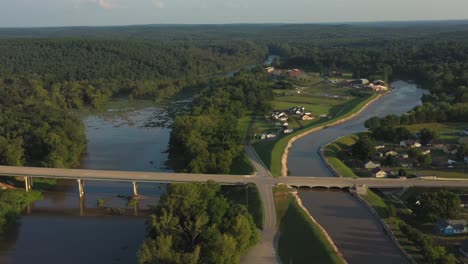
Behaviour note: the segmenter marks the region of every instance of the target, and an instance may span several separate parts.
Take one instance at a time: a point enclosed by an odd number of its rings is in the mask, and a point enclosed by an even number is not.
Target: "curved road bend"
[[[354,198],[351,194],[345,193],[319,192],[313,191],[300,191],[299,195],[304,205],[314,217],[327,231],[349,264],[370,264],[377,263],[381,264],[408,263],[403,255],[385,233],[380,225],[367,208]],[[367,119],[373,116],[385,116],[389,114],[401,114],[420,104],[420,98],[425,91],[417,88],[413,85],[402,82],[392,83],[397,88],[372,104],[356,117],[342,124],[322,130],[299,139],[291,147],[288,159],[288,168],[293,176],[304,176],[311,175],[325,177],[334,176],[331,172],[323,163],[318,153],[321,146],[329,143],[339,137],[354,133],[361,132],[366,130],[363,124]]]

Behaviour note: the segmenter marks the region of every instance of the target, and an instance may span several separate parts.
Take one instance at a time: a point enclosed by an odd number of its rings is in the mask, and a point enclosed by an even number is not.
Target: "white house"
[[[374,169],[380,167],[380,163],[371,161],[368,161],[368,162],[364,164],[364,168],[369,169]]]
[[[400,146],[403,147],[417,148],[421,147],[421,144],[419,142],[412,140],[402,140],[404,141],[400,141]]]
[[[388,173],[383,170],[379,167],[375,168],[371,171],[372,176],[376,178],[384,178],[388,176]]]
[[[283,132],[283,133],[288,134],[289,134],[293,132],[293,129],[287,128],[289,129],[285,129]]]

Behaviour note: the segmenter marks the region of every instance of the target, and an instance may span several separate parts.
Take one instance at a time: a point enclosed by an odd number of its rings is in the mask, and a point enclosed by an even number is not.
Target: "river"
[[[34,204],[21,217],[19,227],[8,234],[7,238],[0,245],[0,263],[28,264],[33,263],[101,264],[114,263],[132,264],[137,263],[136,255],[139,247],[145,238],[145,222],[151,205],[157,205],[160,196],[165,192],[165,185],[145,183],[139,183],[139,192],[145,199],[137,205],[129,205],[127,197],[134,195],[132,185],[128,183],[88,181],[85,184],[86,195],[84,201],[80,202],[76,183],[72,181],[62,181],[52,190],[43,193],[45,199]],[[164,164],[167,159],[167,148],[171,131],[170,126],[174,112],[188,107],[191,103],[191,93],[172,102],[156,103],[145,101],[129,102],[125,99],[113,99],[105,111],[87,113],[83,119],[88,140],[87,152],[82,161],[81,169],[103,169],[127,171],[168,171]],[[121,209],[123,214],[119,216],[107,214],[97,206],[99,199],[106,199],[106,206]],[[276,55],[270,55],[263,64],[271,64]],[[231,76],[237,71],[229,71],[223,76]],[[251,64],[244,68],[252,68]]]
[[[371,214],[368,209],[350,194],[343,191],[336,192],[300,189],[299,195],[304,205],[310,213],[327,231],[349,264],[369,264],[378,263],[382,264],[407,263],[402,254],[385,233],[382,227]],[[390,114],[399,115],[421,104],[420,99],[425,90],[418,89],[416,85],[399,81],[392,84],[395,89],[371,105],[356,117],[338,126],[330,127],[304,137],[293,144],[288,159],[288,166],[293,176],[305,176],[328,177],[333,176],[329,169],[323,165],[318,153],[320,147],[342,136],[367,130],[362,124],[372,116],[384,116]]]

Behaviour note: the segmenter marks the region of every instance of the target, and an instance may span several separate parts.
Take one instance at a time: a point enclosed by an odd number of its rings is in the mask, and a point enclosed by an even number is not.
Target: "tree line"
[[[266,57],[267,51],[266,47],[248,42],[242,41],[204,43],[202,42],[192,43],[152,41],[139,40],[61,38],[57,39],[9,39],[0,41],[0,59],[2,63],[0,70],[0,76],[13,77],[25,77],[41,80],[50,91],[58,93],[67,98],[65,104],[70,107],[79,107],[88,104],[98,107],[108,98],[119,93],[129,94],[132,98],[149,99],[158,99],[171,96],[185,88],[199,85],[206,82],[208,78],[236,67],[251,63],[257,63]]]
[[[178,171],[197,173],[230,173],[235,158],[241,154],[242,150],[241,143],[244,135],[240,135],[238,129],[238,119],[248,110],[258,113],[265,113],[271,109],[270,101],[273,97],[271,80],[262,68],[258,67],[250,70],[242,70],[233,77],[214,80],[210,85],[210,87],[195,98],[193,107],[190,113],[176,118],[170,140],[169,153],[170,164]]]

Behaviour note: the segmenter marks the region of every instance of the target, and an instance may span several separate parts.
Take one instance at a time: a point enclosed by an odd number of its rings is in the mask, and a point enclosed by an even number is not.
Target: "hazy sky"
[[[194,24],[217,23],[284,23],[333,22],[374,21],[417,20],[468,19],[468,0],[299,0],[0,0],[0,27],[24,27],[86,25],[117,25],[140,24],[170,24],[183,23]]]

